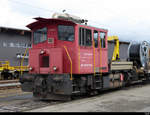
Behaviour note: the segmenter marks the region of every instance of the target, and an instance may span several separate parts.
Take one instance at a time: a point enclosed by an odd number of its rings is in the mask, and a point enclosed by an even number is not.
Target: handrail
[[[94,61],[94,77],[96,75],[95,68],[95,41],[93,39],[93,49]]]
[[[70,56],[66,46],[64,46],[64,48],[66,52],[70,62],[71,66],[71,73],[70,71],[71,76],[70,80],[72,80],[72,60]]]
[[[26,48],[24,55],[21,61],[21,68],[22,68],[23,68],[23,64],[24,58],[26,55],[29,48]],[[21,69],[20,68],[21,74],[22,76],[23,72],[22,69]]]
[[[80,72],[80,45],[78,48],[78,64],[79,74]]]
[[[100,41],[100,46],[99,44],[100,48],[100,69],[99,67],[100,73],[100,78],[102,75],[102,66],[101,68],[102,64],[102,58],[101,54],[102,56],[101,52],[102,48],[101,47],[101,38]]]

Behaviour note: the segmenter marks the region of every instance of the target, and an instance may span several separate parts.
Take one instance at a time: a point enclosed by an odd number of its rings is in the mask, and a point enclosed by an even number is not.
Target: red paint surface
[[[48,43],[48,40],[42,43],[36,44],[32,44],[32,49],[30,49],[29,54],[29,66],[33,68],[33,70],[29,72],[31,73],[50,74],[56,74],[70,73],[71,67],[69,59],[66,52],[64,48],[64,46],[66,46],[70,56],[72,60],[72,64],[73,74],[89,74],[94,72],[94,55],[95,57],[95,66],[98,67],[104,67],[107,69],[103,69],[102,72],[108,72],[108,66],[107,45],[107,41],[106,43],[106,47],[104,48],[100,48],[98,45],[98,48],[95,48],[95,56],[94,54],[94,50],[93,46],[89,47],[83,47],[79,46],[78,35],[79,37],[78,32],[79,26],[91,29],[92,31],[96,30],[100,33],[101,32],[106,32],[106,36],[107,34],[107,30],[90,27],[83,25],[76,24],[70,21],[66,21],[58,19],[46,19],[40,18],[35,22],[26,26],[28,27],[33,31],[40,28],[47,27],[48,29],[48,33],[47,35],[48,39],[53,39],[54,42],[52,43]],[[64,41],[58,40],[58,36],[57,27],[59,25],[73,25],[75,29],[75,40],[72,42],[68,41]],[[49,64],[50,66],[46,68],[40,67],[40,51],[43,50],[46,52],[46,55],[49,55]],[[53,66],[55,66],[59,69],[56,71],[53,70]],[[93,40],[93,36],[92,34],[92,38]],[[79,53],[79,49],[80,47],[80,51]],[[100,52],[101,50],[101,54],[100,56]],[[99,40],[100,42],[100,37]]]

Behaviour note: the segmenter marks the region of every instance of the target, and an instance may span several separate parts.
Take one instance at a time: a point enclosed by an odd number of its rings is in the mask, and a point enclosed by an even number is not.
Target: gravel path
[[[51,105],[53,105],[61,102],[51,101],[45,101],[35,100],[32,95],[32,93],[26,92],[27,93],[23,92],[22,92],[20,88],[15,88],[17,89],[10,89],[4,90],[0,90],[0,112],[19,112],[28,111],[30,110],[39,108],[44,107]]]

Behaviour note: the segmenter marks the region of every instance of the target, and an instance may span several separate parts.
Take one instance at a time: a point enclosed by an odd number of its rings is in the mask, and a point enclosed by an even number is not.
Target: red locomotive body
[[[37,21],[26,26],[32,30],[32,47],[29,51],[29,65],[30,69],[29,73],[24,73],[20,78],[21,86],[23,91],[33,92],[33,96],[40,99],[61,100],[66,100],[71,99],[71,97],[75,95],[88,94],[95,94],[103,90],[125,86],[125,84],[129,84],[137,80],[145,78],[149,75],[148,71],[145,69],[139,69],[144,65],[146,65],[142,67],[146,68],[148,61],[142,61],[142,64],[137,66],[140,61],[141,57],[137,58],[135,57],[135,53],[143,51],[139,56],[145,55],[141,58],[144,60],[148,60],[148,55],[146,51],[150,51],[146,42],[141,45],[133,45],[130,49],[130,61],[127,60],[125,61],[118,60],[114,62],[110,61],[108,63],[108,55],[107,30],[93,27],[87,25],[85,20],[74,18],[68,14],[64,14],[56,18],[47,19],[43,18],[35,18]],[[132,51],[132,47],[134,48],[136,52]],[[137,72],[140,71],[140,74]],[[83,25],[82,23],[86,23]],[[144,50],[140,49],[144,48]]]
[[[33,39],[35,35],[37,37],[36,32],[44,28],[45,28],[45,30],[42,36],[39,36],[46,40],[41,40],[41,42],[35,43],[32,44],[33,48],[29,50],[29,64],[32,69],[33,70],[29,72],[31,73],[42,74],[58,74],[71,73],[71,68],[72,70],[72,74],[90,74],[94,73],[94,68],[98,73],[99,71],[104,72],[108,72],[107,55],[107,30],[91,27],[84,25],[77,24],[70,21],[63,20],[57,19],[49,19],[37,18],[38,21],[35,22],[27,26],[33,31]],[[97,41],[94,45],[94,36]],[[36,38],[32,40],[36,42]],[[100,39],[101,39],[101,40],[103,44],[100,43]],[[88,40],[85,38],[89,37]],[[104,37],[100,38],[100,36]],[[96,48],[95,46],[96,43]]]

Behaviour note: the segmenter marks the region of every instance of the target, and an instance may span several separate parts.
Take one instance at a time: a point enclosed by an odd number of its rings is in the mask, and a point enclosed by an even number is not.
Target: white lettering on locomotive
[[[92,56],[94,54],[90,53],[84,53],[84,55],[88,56]]]
[[[92,67],[94,65],[90,64],[82,64],[79,66],[84,67]]]

